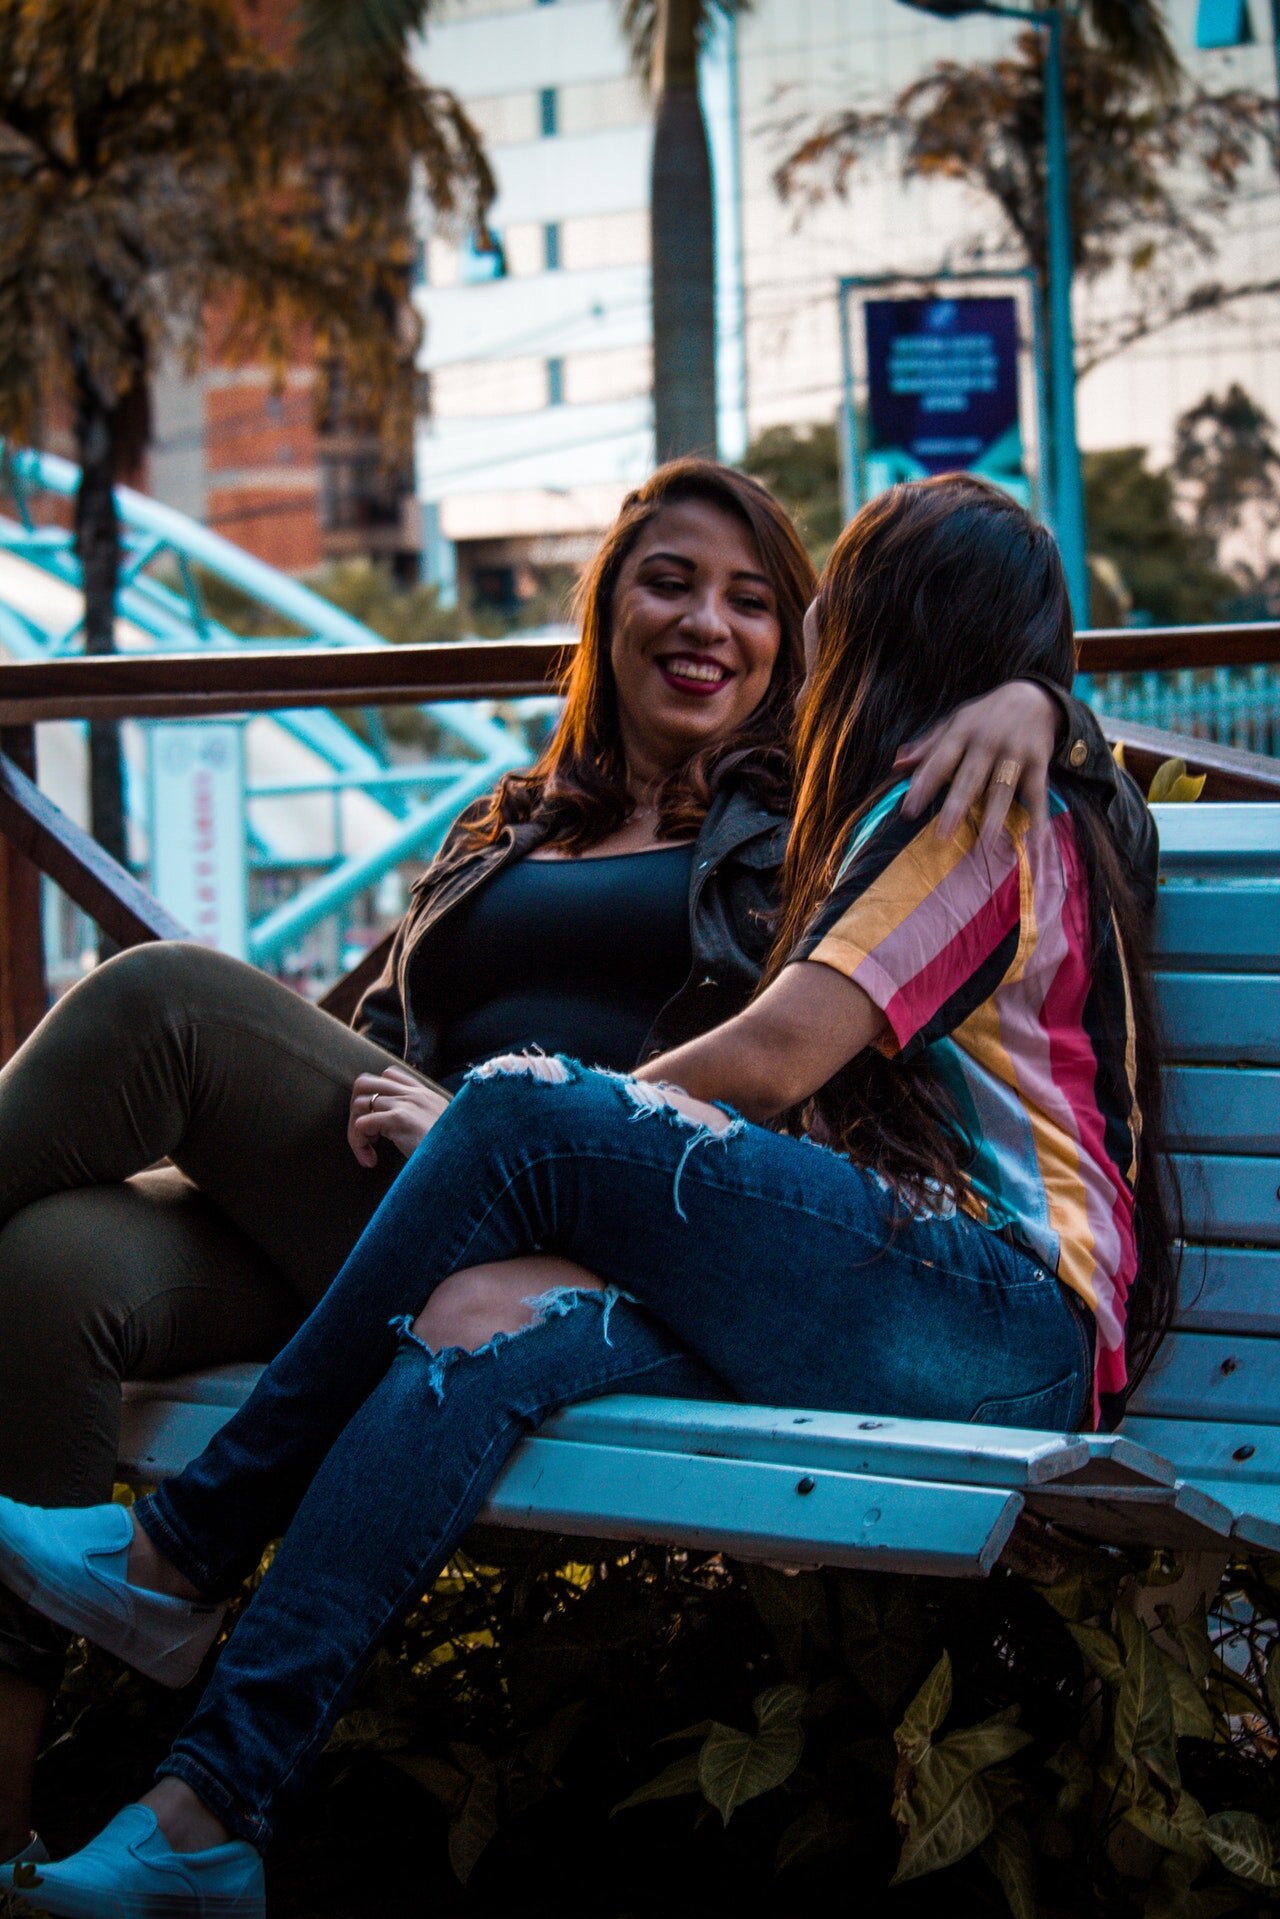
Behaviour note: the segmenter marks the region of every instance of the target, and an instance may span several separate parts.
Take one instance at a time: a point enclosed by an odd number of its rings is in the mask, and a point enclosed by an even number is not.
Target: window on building
[[[540,90],[539,100],[541,133],[544,138],[556,135],[558,128],[557,93],[553,87]]]
[[[564,401],[564,364],[561,358],[552,358],[547,361],[547,405],[553,407],[562,405]]]
[[[548,271],[558,270],[561,264],[560,231],[558,223],[547,223],[544,228],[545,256],[545,266]]]

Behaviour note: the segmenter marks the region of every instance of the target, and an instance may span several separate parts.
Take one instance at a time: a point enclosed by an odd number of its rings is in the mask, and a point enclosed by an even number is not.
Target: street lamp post
[[[1089,582],[1087,569],[1083,489],[1076,429],[1074,343],[1071,307],[1072,255],[1062,42],[1063,15],[1056,6],[1041,10],[996,4],[994,0],[901,0],[902,4],[947,18],[980,13],[1024,22],[1047,31],[1044,91],[1048,259],[1045,293],[1049,316],[1053,520],[1062,555],[1077,628],[1087,624],[1089,613]]]

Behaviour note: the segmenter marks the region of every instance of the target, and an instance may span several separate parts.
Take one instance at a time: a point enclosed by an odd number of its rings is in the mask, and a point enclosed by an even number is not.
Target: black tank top
[[[478,888],[445,917],[432,944],[431,965],[414,985],[438,1020],[437,1078],[452,1091],[470,1065],[502,1052],[531,1047],[570,1054],[588,1064],[629,1071],[660,1008],[682,987],[692,962],[688,903],[694,846],[690,843],[643,852],[571,859],[516,861]]]

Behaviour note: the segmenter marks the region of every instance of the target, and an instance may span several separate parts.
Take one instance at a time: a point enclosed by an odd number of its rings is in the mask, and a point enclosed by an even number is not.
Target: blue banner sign
[[[897,482],[960,469],[983,474],[1027,504],[1030,495],[1019,412],[1019,338],[1017,301],[1012,297],[876,299],[865,302],[868,432],[865,453],[865,493],[869,497]]]

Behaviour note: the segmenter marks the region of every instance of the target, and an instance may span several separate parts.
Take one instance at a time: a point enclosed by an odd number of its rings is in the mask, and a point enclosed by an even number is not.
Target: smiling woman
[[[670,504],[644,529],[620,571],[614,597],[610,660],[618,692],[623,746],[632,777],[658,782],[710,739],[737,730],[764,700],[778,657],[780,641],[779,596],[773,581],[763,571],[748,525],[708,499],[691,498]]]

